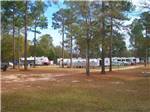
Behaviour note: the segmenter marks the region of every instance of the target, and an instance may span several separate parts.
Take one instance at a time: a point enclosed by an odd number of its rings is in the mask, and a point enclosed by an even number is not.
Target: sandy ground
[[[145,72],[149,73],[148,77],[149,75],[150,77],[150,68],[144,68],[143,65],[140,65],[136,66],[132,66],[123,68],[119,68],[113,69],[113,72],[106,72],[105,76],[100,73],[100,69],[92,69],[91,72],[90,76],[86,76],[85,71],[85,69],[76,69],[64,68],[44,66],[41,67],[31,68],[28,70],[27,71],[15,69],[9,69],[9,70],[5,72],[1,72],[2,91],[13,87],[14,89],[14,85],[23,84],[28,84],[26,83],[34,84],[32,83],[37,82],[39,83],[45,81],[45,82],[48,81],[57,83],[63,81],[74,83],[79,83],[83,78],[84,80],[85,81],[90,82],[97,79],[101,78],[102,79],[109,79],[113,77],[127,80],[135,80],[145,77]],[[115,84],[120,84],[120,82],[112,82]]]

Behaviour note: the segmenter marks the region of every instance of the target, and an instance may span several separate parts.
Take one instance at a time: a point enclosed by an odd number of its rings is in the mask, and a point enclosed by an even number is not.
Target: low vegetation
[[[146,69],[136,69],[128,71],[117,71],[112,73],[108,73],[108,75],[100,75],[100,73],[94,73],[89,77],[82,73],[69,73],[73,75],[56,77],[56,80],[38,81],[30,82],[16,82],[10,83],[2,82],[2,112],[149,112],[150,110],[150,88],[149,90],[150,84],[150,77],[144,77],[141,71]],[[25,72],[34,72],[34,71],[27,71]]]

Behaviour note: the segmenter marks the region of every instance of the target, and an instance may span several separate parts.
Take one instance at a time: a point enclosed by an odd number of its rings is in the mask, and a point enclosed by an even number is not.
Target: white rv
[[[139,58],[131,57],[112,57],[112,65],[119,65],[117,66],[124,65],[130,65],[135,64],[140,62]],[[86,67],[86,59],[84,58],[73,58],[72,61],[72,67],[80,68],[85,67]],[[97,67],[101,66],[102,60],[101,58],[94,58],[89,60],[90,67]],[[70,67],[70,59],[64,59],[63,64],[67,66],[68,67]],[[110,64],[110,60],[107,56],[104,61],[105,66],[109,66]],[[62,58],[58,58],[60,59],[57,59],[57,62],[60,66],[62,63]]]
[[[35,64],[38,65],[49,65],[49,59],[47,57],[41,56],[43,57],[35,57]],[[32,57],[27,57],[27,60],[28,64],[34,64],[34,57],[30,56]],[[22,58],[24,57],[20,58],[21,63],[24,63],[24,58]]]

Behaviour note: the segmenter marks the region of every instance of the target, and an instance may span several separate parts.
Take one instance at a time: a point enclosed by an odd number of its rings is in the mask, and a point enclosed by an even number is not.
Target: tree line
[[[75,1],[69,2],[71,1],[67,1],[63,3],[65,4],[67,8],[63,9],[63,8],[54,14],[53,15],[53,25],[54,29],[60,29],[62,32],[62,41],[64,44],[64,34],[67,34],[67,38],[70,38],[70,43],[69,41],[70,47],[70,51],[72,51],[72,40],[75,39],[76,43],[79,47],[81,56],[86,58],[86,74],[88,75],[90,74],[89,67],[89,58],[90,60],[92,53],[95,58],[95,54],[99,57],[101,54],[102,62],[102,72],[104,75],[105,71],[104,58],[108,55],[111,61],[112,53],[112,44],[114,44],[112,38],[118,37],[119,35],[119,39],[115,39],[117,40],[123,43],[124,44],[118,45],[117,49],[119,47],[126,49],[125,44],[123,40],[122,35],[116,30],[119,25],[120,25],[118,21],[118,20],[122,20],[126,19],[123,13],[125,11],[129,11],[132,7],[130,2],[122,1],[116,2],[108,1],[110,2],[102,1]],[[72,67],[72,52],[70,52],[70,58],[71,62],[70,63],[70,67]],[[112,71],[112,65],[110,65],[110,71]],[[123,52],[124,50],[119,49]],[[62,48],[62,50],[64,46],[63,44]]]
[[[105,75],[105,69],[104,60],[105,56],[110,58],[110,62],[109,71],[112,71],[112,56],[131,56],[140,57],[145,59],[145,64],[148,59],[148,55],[150,46],[150,12],[148,4],[143,4],[143,9],[147,9],[146,11],[141,14],[140,19],[135,19],[131,25],[127,26],[124,25],[124,21],[131,19],[127,17],[127,13],[134,11],[135,7],[130,1],[74,1],[65,1],[64,3],[66,7],[65,8],[61,8],[60,10],[53,14],[53,23],[52,27],[55,29],[59,29],[61,31],[62,35],[62,57],[64,57],[63,54],[64,44],[69,44],[70,50],[70,67],[72,67],[72,54],[73,40],[75,40],[75,43],[78,47],[80,52],[80,56],[85,58],[86,56],[86,74],[88,75],[90,74],[89,65],[89,59],[93,57],[101,57],[102,59],[101,73]],[[131,46],[132,50],[127,50],[124,39],[126,39],[126,38],[122,30],[122,28],[129,28],[130,30],[126,30],[130,37]],[[64,40],[64,34],[66,34],[66,40]],[[143,34],[143,32],[144,31],[147,33]],[[67,43],[65,43],[66,41],[67,39]]]
[[[2,1],[1,4],[1,10],[2,17],[1,21],[2,25],[1,30],[2,31],[1,36],[1,52],[2,60],[5,61],[12,61],[13,63],[13,68],[15,68],[15,61],[20,59],[18,58],[23,57],[25,57],[25,69],[27,69],[27,56],[44,56],[42,55],[49,57],[49,59],[54,59],[58,57],[60,57],[60,46],[53,46],[52,41],[52,37],[49,35],[44,35],[38,38],[37,40],[37,34],[42,33],[36,29],[38,29],[38,28],[42,29],[46,29],[48,25],[48,19],[44,14],[44,13],[47,9],[49,7],[53,4],[55,4],[55,2],[49,1],[45,2],[41,1]],[[34,34],[34,39],[31,41],[27,39],[28,36],[27,31],[33,32]],[[66,51],[65,53],[66,57],[68,54]],[[35,66],[35,62],[34,60],[34,64]]]
[[[45,2],[39,1],[29,2],[18,1],[20,2],[3,1],[2,4],[2,59],[6,54],[3,56],[4,52],[6,51],[6,47],[3,46],[8,37],[13,36],[8,43],[13,43],[6,46],[11,46],[10,50],[13,51],[13,55],[7,55],[8,56],[13,59],[13,63],[16,57],[20,57],[19,54],[15,55],[15,49],[17,49],[15,45],[18,45],[22,54],[22,56],[26,57],[30,55],[35,56],[39,56],[43,55],[47,56],[51,59],[62,57],[62,64],[64,57],[70,57],[70,67],[72,67],[72,58],[76,56],[86,58],[86,74],[88,75],[90,74],[89,63],[89,58],[102,58],[102,69],[101,73],[105,74],[104,58],[109,56],[110,62],[109,71],[112,71],[112,56],[131,56],[142,57],[146,61],[149,53],[150,43],[150,10],[148,4],[144,4],[143,8],[147,10],[141,14],[140,19],[135,19],[130,26],[124,26],[124,21],[129,19],[126,14],[134,10],[133,4],[129,1],[64,1],[65,8],[60,8],[57,12],[53,14],[52,21],[52,28],[60,30],[62,37],[62,45],[60,46],[54,47],[52,43],[52,38],[49,34],[41,36],[37,41],[36,33],[41,33],[36,28],[47,28],[48,24],[47,19],[44,14],[47,8],[52,5],[52,2]],[[131,30],[125,31],[130,35],[131,50],[128,50],[124,41],[126,37],[123,33],[122,28],[124,28],[127,27]],[[27,34],[27,30],[34,32],[34,37],[33,44],[29,44],[33,42],[27,42]],[[17,31],[19,39],[18,44],[15,44],[17,35]],[[19,45],[24,38],[24,46]],[[25,36],[19,36],[23,31]],[[27,43],[31,47],[27,47]],[[64,67],[63,63],[61,67]],[[56,6],[58,3],[55,2]]]

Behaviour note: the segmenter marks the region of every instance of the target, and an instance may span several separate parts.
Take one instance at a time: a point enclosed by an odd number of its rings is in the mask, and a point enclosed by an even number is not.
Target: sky
[[[46,18],[47,16],[48,22],[48,28],[46,29],[42,29],[38,28],[36,29],[42,33],[40,34],[36,34],[38,40],[38,36],[39,37],[45,34],[50,34],[51,35],[53,39],[53,43],[55,46],[60,45],[61,40],[61,36],[58,30],[54,30],[52,26],[52,17],[53,13],[57,12],[59,9],[63,7],[63,0],[60,0],[58,4],[59,5],[52,4],[52,5],[50,8],[49,6],[45,13]],[[29,40],[33,40],[34,36],[34,33],[33,32],[29,32],[28,30],[28,38]]]
[[[48,27],[47,29],[43,29],[43,30],[38,28],[38,29],[41,33],[42,34],[37,34],[37,39],[42,35],[46,34],[50,34],[52,36],[53,40],[53,42],[54,46],[61,45],[60,42],[61,44],[61,37],[62,37],[59,32],[58,30],[54,30],[52,27],[52,17],[53,13],[57,12],[59,9],[60,8],[64,7],[63,2],[65,0],[59,0],[59,1],[58,5],[52,4],[52,6],[47,9],[45,13],[45,15],[48,19]],[[144,10],[141,7],[144,2],[150,2],[150,0],[130,0],[133,4],[134,5],[136,6],[135,10],[132,12],[128,13],[128,17],[131,19],[129,21],[125,21],[124,24],[127,25],[132,23],[132,22],[135,18],[139,18],[140,13]],[[125,38],[126,45],[129,49],[129,35],[125,32],[127,31],[123,31],[126,37]],[[29,40],[33,40],[34,36],[34,33],[32,32],[28,32],[28,38]]]

